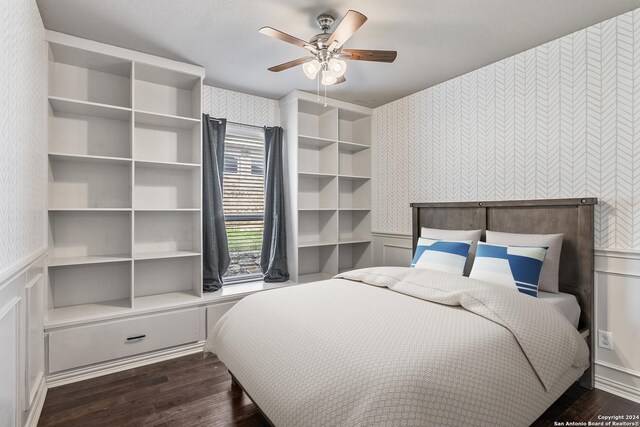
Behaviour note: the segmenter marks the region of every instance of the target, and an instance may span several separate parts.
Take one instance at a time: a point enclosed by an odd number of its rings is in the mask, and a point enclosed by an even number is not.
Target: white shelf
[[[315,172],[309,172],[299,171],[298,174],[302,176],[321,178],[324,177],[329,177],[333,178],[337,175],[335,173]]]
[[[163,251],[161,252],[141,252],[134,254],[134,258],[136,261],[140,260],[163,259],[171,258],[192,257],[196,257],[202,255],[198,252],[184,251]]]
[[[371,239],[370,238],[364,239],[350,238],[352,239],[347,238],[345,239],[340,239],[338,244],[341,245],[348,245],[366,243],[370,243]]]
[[[298,135],[298,142],[300,147],[321,148],[327,147],[332,145],[336,143],[337,141],[333,139],[323,138],[314,136],[302,135]]]
[[[128,108],[72,99],[49,96],[49,103],[54,114],[68,114],[88,116],[108,119],[112,120],[131,121],[132,109]]]
[[[313,247],[330,246],[334,246],[339,242],[335,241],[310,241],[306,242],[300,242],[298,245],[299,248],[309,248]]]
[[[201,297],[192,292],[187,290],[188,291],[178,291],[142,296],[135,296],[133,305],[136,310],[145,310],[163,307],[167,307],[187,304],[196,302],[202,299]]]
[[[104,317],[122,314],[126,314],[131,311],[131,300],[128,298],[76,305],[56,308],[49,308],[47,314],[47,318],[45,322],[45,328],[50,328],[64,325],[68,323],[72,323],[98,319]]]
[[[54,207],[50,207],[48,210],[51,212],[130,212],[133,210],[130,208],[72,208]]]
[[[366,144],[349,142],[345,141],[338,141],[340,150],[342,150],[354,153],[358,153],[358,152],[371,149],[371,146]]]
[[[193,118],[153,112],[136,110],[135,113],[135,119],[137,123],[162,127],[169,127],[187,129],[191,129],[197,126],[199,127],[201,120]]]
[[[172,169],[195,169],[200,168],[200,164],[191,163],[169,162],[158,161],[140,160],[135,160],[136,165],[151,167],[165,168]]]
[[[198,208],[136,208],[135,211],[138,212],[198,212],[202,209]]]
[[[132,259],[124,253],[119,255],[108,255],[86,256],[67,257],[55,258],[51,258],[48,263],[49,267],[53,267],[77,265],[82,265],[106,263],[125,262]]]
[[[333,275],[325,273],[313,273],[311,274],[304,274],[299,276],[298,279],[298,283],[301,284],[313,282],[318,281],[328,280],[332,278],[334,276]]]
[[[339,178],[345,180],[370,180],[371,178],[370,176],[366,175],[361,175],[345,174],[341,174],[340,173]]]
[[[49,152],[49,158],[61,160],[72,161],[76,161],[92,163],[113,164],[120,165],[124,165],[131,164],[132,160],[129,158],[91,155],[79,154],[64,153],[58,152]]]

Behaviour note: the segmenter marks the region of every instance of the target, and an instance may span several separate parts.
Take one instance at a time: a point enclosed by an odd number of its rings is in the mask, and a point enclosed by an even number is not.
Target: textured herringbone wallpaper
[[[44,29],[35,1],[4,1],[0,2],[0,193],[0,272],[4,271],[25,257],[46,246],[45,220],[46,214],[46,112],[45,108],[46,56],[43,38]]]
[[[611,248],[640,248],[640,9],[625,14],[375,109],[373,124],[373,229],[378,232],[411,233],[409,202],[490,200],[596,196],[601,200],[596,212],[596,246]]]
[[[217,118],[225,118],[231,121],[259,126],[272,126],[279,125],[279,101],[204,85],[203,88],[203,112],[211,115]]]

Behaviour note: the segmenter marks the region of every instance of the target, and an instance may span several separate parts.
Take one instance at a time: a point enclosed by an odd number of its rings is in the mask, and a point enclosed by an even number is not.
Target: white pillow
[[[470,241],[472,242],[465,266],[464,271],[464,276],[469,276],[474,261],[477,245],[481,238],[482,230],[457,230],[437,229],[422,227],[421,230],[421,237],[439,240],[456,241]]]
[[[562,248],[563,234],[530,234],[506,233],[486,230],[486,242],[492,244],[518,246],[527,246],[548,247],[547,253],[543,264],[538,286],[541,291],[555,293],[559,293],[559,269],[560,257]]]

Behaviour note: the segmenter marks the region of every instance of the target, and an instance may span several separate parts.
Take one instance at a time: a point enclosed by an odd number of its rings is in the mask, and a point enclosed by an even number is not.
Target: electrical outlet
[[[613,350],[612,332],[600,330],[598,332],[598,346],[606,349]]]

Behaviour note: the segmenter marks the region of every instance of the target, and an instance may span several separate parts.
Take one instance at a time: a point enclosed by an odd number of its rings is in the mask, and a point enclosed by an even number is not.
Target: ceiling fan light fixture
[[[321,83],[326,86],[327,85],[332,85],[336,83],[337,81],[337,77],[329,70],[323,70],[322,73],[322,78]]]
[[[333,58],[328,62],[328,67],[329,69],[336,78],[336,79],[343,76],[345,74],[347,66],[346,62],[343,60]]]
[[[321,65],[319,61],[314,59],[314,60],[306,63],[302,66],[304,74],[310,79],[314,80],[321,69]]]

